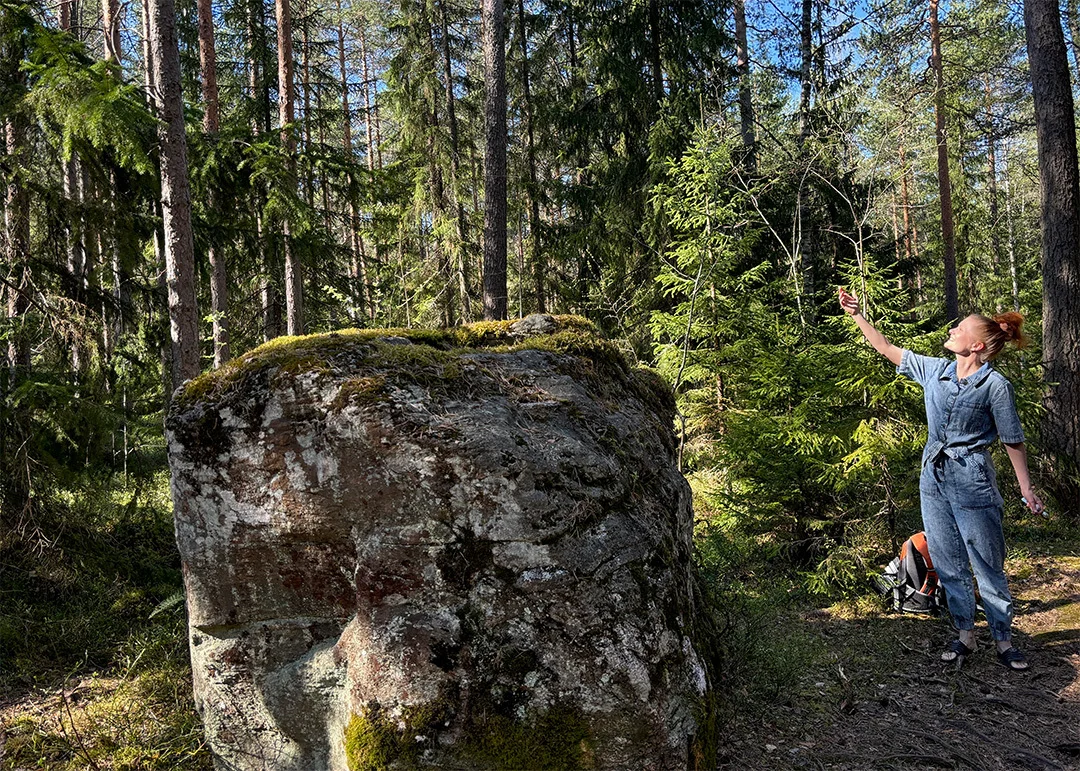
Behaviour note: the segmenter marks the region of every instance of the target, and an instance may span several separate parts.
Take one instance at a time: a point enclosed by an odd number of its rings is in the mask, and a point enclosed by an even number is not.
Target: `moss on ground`
[[[93,768],[186,771],[207,771],[213,765],[192,700],[187,627],[181,603],[153,612],[182,586],[166,472],[131,479],[131,484],[96,473],[72,478],[68,487],[42,490],[35,525],[41,530],[0,528],[0,694],[0,768],[47,768],[59,771]],[[32,540],[48,534],[48,543]]]

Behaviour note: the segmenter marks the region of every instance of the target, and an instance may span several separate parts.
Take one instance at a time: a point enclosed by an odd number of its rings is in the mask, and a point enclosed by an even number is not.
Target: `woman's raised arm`
[[[875,328],[861,314],[858,297],[839,287],[839,299],[842,309],[851,316],[868,342],[880,353],[896,366],[900,365],[902,357],[902,349],[892,344]]]

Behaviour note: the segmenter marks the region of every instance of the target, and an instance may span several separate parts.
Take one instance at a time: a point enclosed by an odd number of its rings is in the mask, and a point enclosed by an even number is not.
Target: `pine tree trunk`
[[[113,62],[118,65],[122,62],[120,33],[121,29],[119,0],[102,0],[101,4],[102,16],[103,46],[103,60]]]
[[[899,146],[899,162],[901,170],[901,206],[903,225],[904,255],[909,264],[913,262],[916,256],[913,246],[912,225],[910,209],[909,173],[904,144],[902,140]]]
[[[151,52],[155,82],[158,86],[155,97],[160,122],[158,131],[161,169],[161,192],[167,285],[172,347],[172,384],[174,388],[199,374],[200,365],[195,284],[194,256],[186,143],[181,86],[180,62],[173,0],[149,0]]]
[[[750,175],[756,175],[757,171],[755,125],[750,79],[751,73],[748,53],[747,30],[745,15],[745,0],[734,0],[734,17],[736,37],[736,72],[739,84],[738,94],[741,136],[744,152],[744,166]]]
[[[365,20],[361,17],[358,32],[362,70],[363,105],[365,118],[366,146],[366,158],[369,171],[373,171],[376,167],[375,160],[375,144],[372,105],[370,95],[370,86],[371,82],[366,43]]]
[[[369,63],[369,54],[366,37],[366,20],[361,16],[358,31],[364,89],[364,99],[369,170],[382,169],[381,138],[376,100],[371,97],[372,89],[378,94],[377,84],[375,82],[373,63]]]
[[[996,125],[993,107],[993,99],[990,78],[987,74],[984,84],[984,94],[986,102],[987,122],[987,151],[988,201],[990,221],[990,236],[992,256],[992,262],[996,272],[1001,260],[1001,246],[999,234],[999,200],[997,181],[996,138]]]
[[[542,231],[539,208],[539,192],[535,145],[533,106],[531,92],[528,39],[524,5],[524,0],[518,0],[518,13],[519,35],[522,51],[522,91],[525,123],[526,157],[529,178],[526,192],[529,211],[529,261],[533,270],[536,305],[538,313],[545,313],[547,304],[545,287],[547,270],[543,254],[541,241]]]
[[[68,206],[68,214],[65,218],[65,237],[67,257],[67,271],[70,277],[70,297],[77,302],[82,302],[85,297],[86,257],[82,240],[84,228],[80,226],[82,222],[78,158],[73,154],[72,158],[63,164],[63,194]],[[62,0],[59,9],[59,26],[61,30],[71,32],[75,0]],[[81,369],[83,362],[83,352],[79,344],[75,344],[72,351],[73,367],[76,371]]]
[[[938,0],[930,0],[931,65],[935,80],[935,110],[938,176],[943,252],[945,307],[946,320],[951,324],[959,319],[959,314],[953,211],[945,116],[945,96],[938,7]]]
[[[484,115],[485,149],[484,166],[484,236],[483,253],[484,315],[486,320],[503,320],[507,318],[507,183],[506,160],[507,129],[505,59],[505,9],[503,0],[482,0],[485,96]]]
[[[1080,464],[1080,301],[1080,192],[1073,99],[1063,32],[1056,0],[1025,0],[1024,6],[1027,43],[1034,99],[1040,181],[1043,288],[1043,347],[1046,413],[1042,428],[1043,446],[1056,460],[1055,491],[1059,502],[1073,519],[1080,518],[1080,491],[1076,482]]]
[[[468,286],[468,274],[465,254],[467,243],[467,233],[464,207],[460,197],[461,169],[461,155],[459,129],[457,115],[449,34],[449,27],[445,0],[439,0],[445,95],[450,142],[451,204],[454,208],[457,240],[454,258],[457,280],[458,303],[461,309],[462,320],[467,323],[472,321],[473,317]],[[526,102],[528,97],[526,84]]]
[[[262,0],[248,0],[247,34],[249,87],[251,98],[255,105],[252,117],[252,133],[256,137],[270,133],[271,124],[271,103],[268,79],[264,76],[267,69],[260,55],[266,40],[266,28],[265,7]],[[263,205],[265,201],[263,192],[260,188],[256,193],[255,214],[257,259],[261,272],[259,288],[262,316],[262,339],[266,342],[281,335],[279,294],[271,278],[275,272],[267,248],[263,218]]]
[[[9,383],[13,385],[24,378],[30,367],[30,344],[25,330],[21,328],[21,322],[30,307],[30,196],[17,171],[9,175],[6,189],[4,213],[5,227],[5,263],[12,278],[4,288],[7,296],[7,314],[13,329],[8,342],[8,365],[11,371]],[[13,170],[23,167],[23,158],[28,150],[26,146],[26,120],[17,112],[5,120],[5,140],[7,160]],[[20,73],[17,77],[24,81],[25,75]]]
[[[101,255],[108,255],[109,267],[112,278],[111,294],[114,307],[111,319],[103,304],[103,348],[107,359],[109,359],[125,328],[125,314],[130,305],[127,288],[127,279],[121,263],[116,233],[114,229],[98,230]],[[118,0],[102,0],[103,59],[112,64],[119,73],[122,62],[120,40],[120,6]],[[120,216],[116,203],[124,198],[118,187],[118,179],[115,167],[109,167],[108,190],[104,196],[110,210],[106,218],[109,223],[116,223]]]
[[[219,129],[219,104],[216,68],[216,52],[212,0],[197,0],[200,64],[204,110],[203,128],[210,142],[214,142]],[[214,368],[222,366],[230,360],[227,275],[224,256],[212,238],[207,248],[207,255],[210,267],[211,285],[212,330],[214,345]],[[215,213],[217,208],[214,193],[210,192],[209,209]]]
[[[1011,203],[1010,175],[1008,157],[1008,140],[1002,144],[1002,161],[1003,165],[1005,213],[1007,225],[1007,250],[1009,261],[1013,307],[1013,311],[1020,312],[1018,279],[1016,262],[1015,235]]]
[[[456,293],[451,290],[456,278],[452,262],[452,251],[448,247],[446,240],[441,237],[447,209],[443,172],[439,162],[437,143],[441,128],[438,104],[438,95],[433,87],[438,77],[433,71],[433,79],[425,80],[424,97],[430,109],[427,114],[429,179],[432,208],[431,246],[436,269],[442,277],[444,286],[438,294],[443,326],[448,327],[456,324]],[[434,71],[434,62],[440,58],[440,52],[435,40],[434,21],[425,12],[422,22],[426,28],[429,48],[430,60]]]
[[[350,171],[348,182],[349,195],[348,206],[348,223],[351,257],[351,292],[354,305],[359,306],[361,316],[369,318],[371,300],[367,278],[366,256],[359,224],[354,179]],[[349,89],[346,60],[345,36],[341,16],[341,2],[337,2],[339,19],[337,24],[338,46],[338,61],[340,73],[343,144],[343,148],[351,163],[353,156],[352,127],[352,115],[349,98]]]
[[[801,176],[797,197],[794,234],[797,239],[797,265],[793,264],[791,272],[800,324],[805,327],[807,320],[807,308],[804,299],[811,296],[813,284],[813,263],[810,212],[805,200],[809,191],[805,181],[809,175],[800,169]],[[799,155],[803,164],[811,163],[805,154],[805,146],[810,130],[810,112],[813,89],[813,0],[803,0],[801,7],[800,40],[801,65],[800,70],[801,89],[800,94],[799,119],[800,132],[798,142]]]
[[[200,70],[204,112],[203,129],[208,134],[216,134],[219,129],[219,106],[216,64],[216,52],[212,0],[197,0],[199,40]]]
[[[268,68],[261,55],[266,45],[266,24],[265,7],[262,0],[249,0],[247,42],[249,53],[249,84],[252,99],[256,105],[252,119],[252,131],[257,135],[269,133],[272,125],[270,89],[270,84],[266,74]]]
[[[165,257],[165,245],[163,228],[155,225],[153,235],[154,265],[158,276],[154,320],[156,326],[163,327],[168,325],[169,292],[166,279],[167,269]],[[150,0],[141,0],[144,82],[149,108],[153,111],[156,88],[151,40],[151,18]],[[172,344],[163,340],[159,350],[160,374],[164,406],[167,411],[172,393]],[[161,200],[157,199],[153,203],[157,222],[163,221],[161,206]],[[162,308],[166,311],[162,319]]]
[[[812,60],[813,56],[812,23],[813,0],[802,0],[801,7],[800,30],[800,80],[799,123],[800,128],[799,143],[801,148],[809,134],[809,116],[812,86]]]
[[[292,126],[294,119],[294,96],[292,26],[290,0],[275,0],[275,9],[277,24],[279,119],[282,145],[287,156],[287,168],[288,178],[284,183],[294,185],[296,180],[295,157],[296,148]],[[304,332],[302,306],[303,298],[301,268],[294,254],[291,237],[291,224],[287,214],[282,219],[282,246],[284,257],[284,272],[287,334],[300,335]]]
[[[664,79],[662,65],[661,33],[659,4],[659,0],[648,0],[649,48],[649,55],[654,95],[657,105],[664,99],[665,95]]]
[[[303,7],[302,40],[302,54],[303,116],[302,120],[305,152],[310,152],[312,146],[311,125],[311,97],[312,93],[310,73],[310,37],[309,33],[310,21],[307,16],[307,8]],[[309,163],[305,165],[305,197],[309,207],[314,209],[314,178],[312,165]]]

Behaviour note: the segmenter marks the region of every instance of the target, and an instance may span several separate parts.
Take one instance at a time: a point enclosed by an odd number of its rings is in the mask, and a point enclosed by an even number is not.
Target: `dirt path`
[[[800,685],[764,718],[736,720],[722,749],[721,769],[843,769],[847,771],[938,768],[993,770],[1080,771],[1080,557],[1031,557],[1012,560],[1007,567],[1017,602],[1016,641],[1030,656],[1033,669],[1024,675],[1010,672],[997,663],[985,624],[979,629],[979,649],[960,672],[944,667],[937,656],[952,634],[946,619],[832,608],[812,611],[790,621],[809,630],[809,643],[818,650]]]

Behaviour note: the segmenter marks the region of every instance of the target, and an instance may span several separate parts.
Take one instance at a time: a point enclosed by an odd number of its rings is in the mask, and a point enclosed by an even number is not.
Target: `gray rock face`
[[[707,690],[705,670],[694,646],[690,490],[674,465],[670,393],[646,373],[631,371],[614,351],[573,318],[539,317],[517,325],[481,325],[435,334],[348,333],[275,341],[181,391],[167,425],[177,534],[186,580],[196,700],[220,769],[491,768],[687,769],[700,754],[697,726]]]

